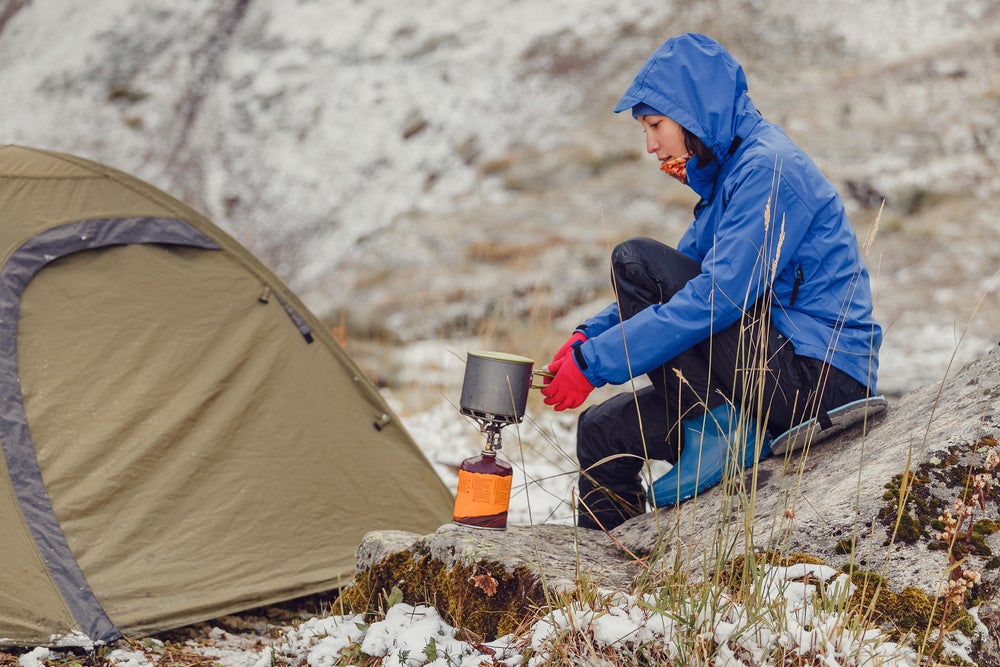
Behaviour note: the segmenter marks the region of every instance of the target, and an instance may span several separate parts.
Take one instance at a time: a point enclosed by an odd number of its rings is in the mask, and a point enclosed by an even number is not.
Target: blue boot
[[[669,507],[680,503],[720,483],[723,479],[727,469],[732,473],[750,466],[770,454],[770,437],[764,432],[758,443],[759,432],[755,420],[741,419],[739,409],[727,403],[726,402],[701,416],[682,421],[683,446],[678,460],[671,470],[653,482],[649,491],[650,503],[656,507]]]

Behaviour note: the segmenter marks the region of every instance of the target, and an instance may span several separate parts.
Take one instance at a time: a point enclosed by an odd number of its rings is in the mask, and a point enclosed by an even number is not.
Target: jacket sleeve
[[[696,242],[696,225],[692,223],[678,242],[677,250],[683,254],[691,258],[700,264],[704,258],[699,254]]]
[[[593,316],[587,319],[578,329],[583,331],[590,339],[598,336],[610,328],[620,323],[620,316],[617,302],[613,302]]]
[[[587,367],[582,372],[594,386],[622,383],[664,364],[685,350],[734,324],[767,290],[774,276],[780,273],[807,231],[814,212],[791,188],[780,182],[774,168],[748,165],[737,178],[732,176],[721,194],[723,210],[717,224],[698,230],[698,219],[681,241],[687,255],[696,247],[702,249],[701,272],[664,304],[655,304],[583,343],[581,352]]]

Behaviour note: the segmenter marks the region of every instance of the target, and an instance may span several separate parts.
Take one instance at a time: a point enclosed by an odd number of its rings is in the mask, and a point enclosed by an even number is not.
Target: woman
[[[631,239],[612,252],[612,278],[617,300],[582,324],[558,350],[547,368],[555,375],[541,392],[556,411],[579,407],[596,386],[624,383],[645,373],[652,383],[634,393],[623,393],[584,411],[579,418],[577,448],[580,467],[578,522],[581,527],[609,529],[644,511],[647,495],[638,476],[645,459],[663,459],[676,465],[652,485],[648,494],[655,507],[674,504],[721,481],[726,465],[748,466],[768,453],[769,437],[844,405],[874,395],[881,328],[874,319],[869,277],[838,193],[816,166],[775,124],[763,118],[749,98],[744,70],[718,42],[704,35],[686,34],[668,40],[649,57],[614,110],[630,110],[645,132],[647,152],[656,155],[662,170],[699,194],[692,222],[675,249],[649,239]],[[738,440],[740,451],[733,455],[728,448]]]

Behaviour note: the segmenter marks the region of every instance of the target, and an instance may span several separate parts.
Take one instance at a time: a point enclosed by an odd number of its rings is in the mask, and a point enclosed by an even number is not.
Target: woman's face
[[[648,153],[655,154],[661,163],[669,159],[683,157],[688,155],[681,126],[667,116],[657,115],[644,115],[637,118],[643,128],[646,139],[646,148]]]

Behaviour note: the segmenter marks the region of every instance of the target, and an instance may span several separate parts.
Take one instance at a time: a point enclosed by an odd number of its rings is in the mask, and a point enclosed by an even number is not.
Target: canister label
[[[456,497],[454,513],[454,519],[459,522],[472,517],[484,517],[493,515],[504,514],[508,511],[511,487],[513,478],[509,475],[503,476],[471,472],[461,469],[458,474],[458,487]]]

